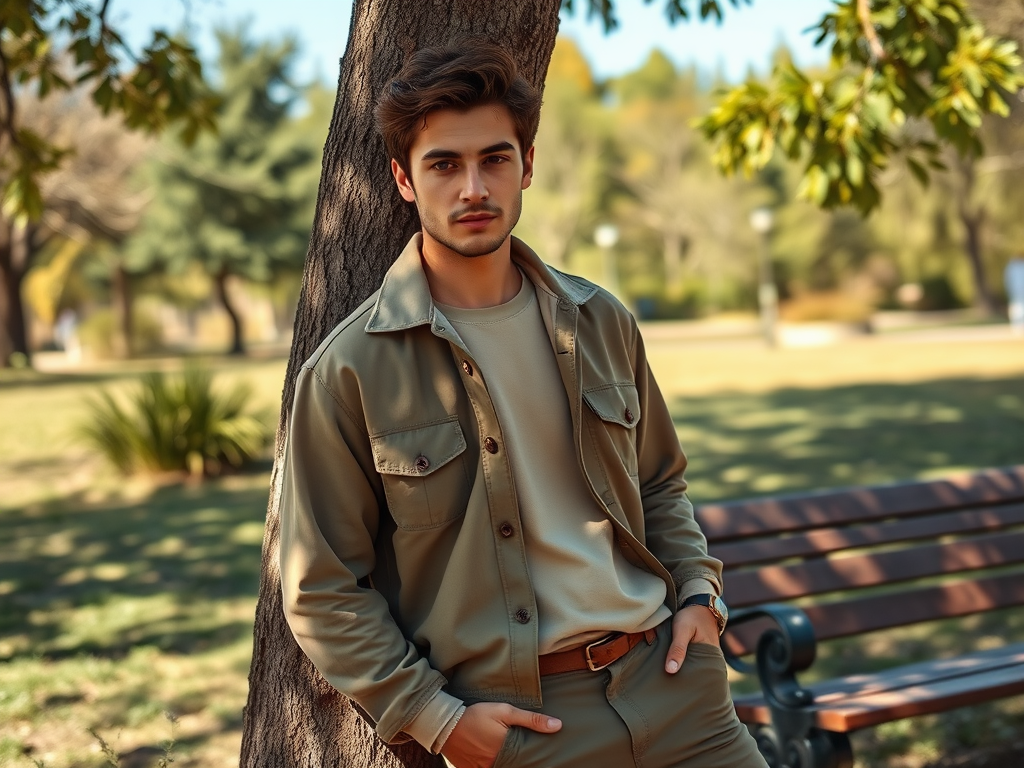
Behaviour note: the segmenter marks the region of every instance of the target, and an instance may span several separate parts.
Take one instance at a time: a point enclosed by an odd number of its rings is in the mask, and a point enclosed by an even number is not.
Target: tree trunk
[[[30,241],[30,233],[26,228],[13,226],[8,221],[0,220],[3,231],[0,236],[0,300],[0,368],[12,366],[12,356],[18,353],[25,355],[26,361],[30,361],[30,357],[21,288],[27,269]]]
[[[682,275],[683,243],[684,236],[675,231],[664,231],[663,236],[663,255],[665,279],[665,284],[669,293],[674,296],[679,288]]]
[[[987,316],[996,315],[995,300],[987,283],[985,273],[981,241],[983,224],[985,219],[985,211],[982,209],[974,212],[961,211],[961,219],[966,231],[965,238],[965,247],[970,263],[975,288],[974,301],[975,306]]]
[[[240,768],[322,767],[423,768],[444,764],[414,743],[392,748],[380,741],[349,700],[337,693],[316,672],[295,643],[283,618],[278,562],[280,468],[296,373],[330,330],[380,285],[384,274],[418,225],[414,210],[401,201],[390,174],[388,158],[373,122],[372,109],[385,84],[397,73],[406,54],[419,47],[447,43],[470,34],[486,36],[505,45],[516,58],[524,77],[540,87],[543,82],[557,33],[560,0],[522,0],[512,3],[482,3],[477,0],[356,0],[325,154],[321,181],[284,388],[263,551],[262,574],[256,615],[249,698],[244,714]]]
[[[232,325],[232,343],[229,354],[234,355],[244,355],[245,351],[243,335],[243,323],[239,313],[232,303],[227,288],[227,279],[229,275],[226,269],[222,268],[215,277],[215,282],[218,298],[228,315]]]
[[[965,230],[964,248],[970,263],[974,286],[974,306],[990,317],[996,313],[996,302],[986,278],[982,248],[982,231],[986,216],[986,209],[981,205],[971,205],[977,176],[976,160],[972,158],[960,161],[961,181],[958,191],[958,213]]]
[[[114,302],[120,331],[120,339],[117,352],[120,357],[131,358],[134,352],[133,343],[134,334],[132,308],[131,276],[121,263],[114,268],[113,283]]]

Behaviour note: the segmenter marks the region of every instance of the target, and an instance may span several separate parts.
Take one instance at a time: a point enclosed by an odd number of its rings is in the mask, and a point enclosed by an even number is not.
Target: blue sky
[[[793,49],[798,62],[805,64],[826,61],[827,53],[812,46],[814,36],[802,33],[835,4],[830,0],[754,0],[751,6],[736,10],[728,5],[725,24],[686,22],[671,28],[665,20],[661,0],[648,5],[640,0],[616,0],[621,27],[607,36],[598,20],[587,21],[579,9],[573,17],[563,19],[561,31],[577,40],[599,78],[611,77],[637,67],[656,46],[680,64],[695,63],[706,72],[721,70],[730,80],[741,79],[749,69],[764,70],[776,45],[783,41]],[[335,83],[348,32],[353,0],[164,0],[158,1],[112,0],[109,12],[135,46],[146,41],[154,27],[178,29],[188,20],[203,56],[210,57],[215,50],[212,28],[250,18],[254,35],[261,38],[278,36],[286,32],[296,35],[303,48],[295,75],[302,81],[318,78],[329,84]],[[582,9],[586,0],[577,0],[576,4]]]

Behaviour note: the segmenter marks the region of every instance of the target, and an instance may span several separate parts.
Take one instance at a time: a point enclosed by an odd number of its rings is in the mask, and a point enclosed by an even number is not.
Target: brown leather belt
[[[622,657],[642,640],[646,640],[650,646],[656,638],[656,629],[649,629],[645,631],[627,634],[615,633],[586,645],[558,652],[538,656],[540,676],[582,670],[600,671]]]

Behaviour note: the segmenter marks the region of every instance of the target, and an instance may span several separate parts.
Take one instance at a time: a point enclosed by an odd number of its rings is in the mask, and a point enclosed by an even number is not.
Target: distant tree
[[[59,167],[39,178],[39,189],[43,205],[42,217],[23,226],[30,252],[30,264],[39,264],[28,272],[27,279],[39,276],[44,254],[59,249],[64,258],[49,261],[47,274],[56,281],[48,287],[52,304],[46,314],[51,316],[61,303],[64,285],[76,274],[76,259],[67,257],[101,249],[103,245],[116,247],[103,249],[112,253],[134,229],[149,199],[148,190],[138,188],[134,178],[136,169],[152,143],[145,135],[127,128],[121,120],[113,116],[104,116],[99,108],[78,90],[52,94],[42,101],[31,98],[22,98],[22,121],[47,142],[68,148],[68,154]],[[123,355],[130,355],[132,338],[130,277],[118,259],[110,259],[106,266],[121,333],[114,341],[114,348]]]
[[[18,0],[0,3],[0,247],[0,367],[10,365],[14,352],[30,358],[21,290],[23,279],[40,250],[40,238],[46,239],[44,178],[68,162],[73,148],[53,141],[23,119],[26,99],[46,99],[51,93],[79,89],[88,95],[104,114],[118,114],[129,128],[156,133],[175,123],[182,127],[181,137],[187,142],[212,125],[213,100],[203,86],[201,66],[192,47],[157,29],[150,43],[140,51],[133,51],[108,19],[109,0],[95,6],[84,0]]]
[[[216,90],[221,99],[217,112],[218,133],[202,136],[189,148],[164,143],[149,171],[154,198],[127,248],[127,261],[134,272],[157,268],[180,274],[195,263],[210,277],[218,300],[230,318],[232,329],[231,353],[244,353],[244,320],[230,293],[229,280],[237,278],[266,283],[282,272],[300,269],[312,215],[322,134],[297,124],[291,113],[301,95],[288,74],[297,52],[294,40],[256,43],[243,28],[217,31],[219,49]]]
[[[568,267],[568,258],[573,246],[590,237],[597,220],[608,175],[608,155],[604,146],[607,140],[606,116],[590,66],[574,42],[567,38],[559,38],[552,56],[546,81],[544,105],[536,144],[536,163],[530,192],[524,196],[523,214],[516,233],[535,246],[551,264],[563,269]]]

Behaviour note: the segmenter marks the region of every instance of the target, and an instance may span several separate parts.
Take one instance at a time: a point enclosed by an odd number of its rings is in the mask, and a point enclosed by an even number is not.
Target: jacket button
[[[626,408],[624,412],[624,418],[627,424],[632,424],[634,420],[634,416],[632,412],[629,408]]]
[[[491,437],[487,437],[484,441],[484,446],[486,451],[492,454],[496,454],[499,449],[497,441]]]
[[[426,471],[430,467],[430,463],[427,457],[420,455],[415,461],[415,466],[417,470],[421,472]]]
[[[510,523],[506,522],[502,523],[499,529],[500,533],[503,537],[507,538],[512,536],[514,532],[513,526]]]
[[[530,621],[531,615],[529,611],[525,608],[521,608],[515,612],[515,619],[521,624],[526,624]]]
[[[466,360],[462,360],[462,367],[465,373],[470,376],[473,376],[473,368],[471,364]]]

